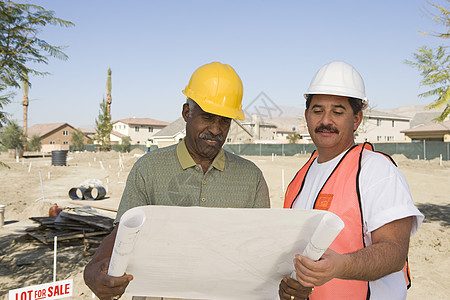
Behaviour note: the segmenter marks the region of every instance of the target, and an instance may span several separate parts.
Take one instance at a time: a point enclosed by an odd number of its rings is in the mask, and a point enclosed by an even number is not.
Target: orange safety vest
[[[341,231],[329,248],[338,253],[352,253],[365,247],[363,227],[364,222],[361,205],[359,182],[359,176],[361,168],[361,162],[363,149],[367,149],[373,152],[373,146],[367,142],[361,145],[354,146],[343,156],[322,187],[314,203],[314,209],[326,210],[334,213],[342,219],[345,225],[344,229]],[[370,299],[370,295],[369,282],[354,280],[345,280],[335,278],[321,286],[315,287],[313,294],[308,298],[312,300],[317,299]],[[305,178],[311,165],[318,155],[317,151],[314,151],[307,163],[298,171],[294,178],[288,186],[285,197],[284,208],[292,208],[294,202],[302,190]],[[409,275],[409,270],[406,263],[404,270],[408,287],[410,286]]]

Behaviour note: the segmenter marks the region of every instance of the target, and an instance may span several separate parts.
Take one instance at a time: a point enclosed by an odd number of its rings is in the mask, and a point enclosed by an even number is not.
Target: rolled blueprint
[[[318,260],[326,250],[331,244],[340,232],[344,227],[344,222],[339,218],[335,218],[333,215],[328,214],[324,215],[322,220],[313,234],[311,238],[303,252],[302,255],[312,260]]]
[[[339,218],[337,218],[333,215],[329,214],[325,214],[312,235],[310,240],[307,244],[302,254],[304,256],[314,261],[319,260],[322,255],[331,244],[340,232],[344,227],[344,222]],[[296,279],[296,275],[295,270],[291,273],[291,278]]]
[[[118,277],[124,275],[134,248],[137,236],[145,222],[146,217],[144,211],[136,209],[131,209],[124,213],[120,220],[113,251],[108,271],[108,275]]]

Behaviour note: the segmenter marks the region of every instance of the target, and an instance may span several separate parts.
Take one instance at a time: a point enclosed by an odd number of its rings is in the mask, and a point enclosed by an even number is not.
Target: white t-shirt
[[[417,231],[424,218],[413,202],[406,179],[400,171],[384,155],[371,151],[363,150],[361,171],[359,179],[362,209],[364,222],[364,237],[366,246],[372,245],[371,232],[390,222],[407,217],[413,216],[413,225],[411,231],[411,235]],[[331,160],[323,163],[318,163],[316,159],[311,165],[306,177],[302,191],[295,201],[293,207],[295,209],[312,209],[316,198],[320,190],[345,152]],[[403,271],[399,271],[386,276],[378,280],[370,282],[371,299],[406,299],[406,288]]]

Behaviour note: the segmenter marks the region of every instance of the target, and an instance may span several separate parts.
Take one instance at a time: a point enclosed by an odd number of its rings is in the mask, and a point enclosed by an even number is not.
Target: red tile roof
[[[29,127],[27,131],[28,137],[32,137],[32,136],[37,134],[40,138],[41,137],[47,134],[64,126],[69,126],[73,128],[72,126],[67,123],[51,123],[47,124],[37,124],[30,127]]]

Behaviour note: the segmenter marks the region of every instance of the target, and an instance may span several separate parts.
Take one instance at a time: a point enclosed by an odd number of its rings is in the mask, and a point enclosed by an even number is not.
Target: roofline
[[[62,123],[61,125],[43,134],[39,135],[40,138],[43,138],[53,133],[66,125],[70,127],[75,130],[79,130],[78,129],[74,127],[67,123]],[[85,135],[87,134],[82,133]]]
[[[377,118],[381,119],[398,120],[410,121],[413,119],[411,118],[405,117],[387,116],[383,116],[375,114],[367,114],[366,116],[369,118]]]
[[[117,124],[115,123],[121,122],[128,125],[137,125],[150,126],[148,125],[155,126],[164,126],[164,127],[170,124],[169,122],[162,121],[156,120],[154,120],[163,123],[165,124],[155,123],[147,123],[145,124],[135,123],[131,121],[130,122],[126,122],[123,120],[129,120],[127,119],[121,119],[113,122],[111,123],[113,124]],[[147,118],[135,118],[136,119],[149,119]],[[133,119],[133,118],[129,118],[129,119]]]

